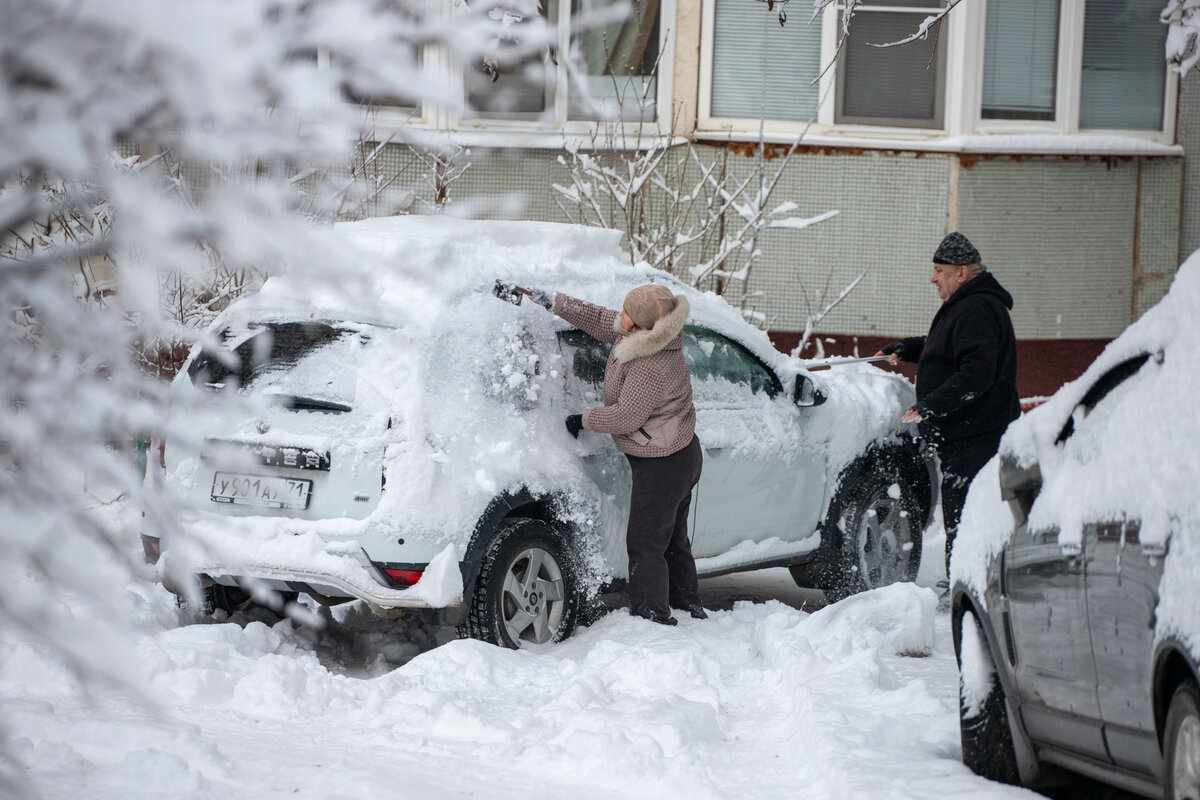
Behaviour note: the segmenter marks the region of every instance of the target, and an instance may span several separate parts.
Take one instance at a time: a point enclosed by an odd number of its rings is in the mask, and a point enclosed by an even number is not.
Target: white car
[[[496,278],[565,293],[614,308],[634,286],[659,281],[688,296],[692,310],[685,336],[705,468],[690,513],[692,544],[700,576],[786,564],[797,578],[837,596],[915,577],[920,561],[921,537],[934,504],[931,466],[898,419],[915,398],[907,380],[867,365],[845,365],[810,375],[801,361],[785,356],[720,297],[695,291],[663,272],[630,265],[614,232],[566,225],[402,217],[339,225],[349,246],[378,261],[372,285],[338,297],[315,296],[298,279],[271,278],[258,294],[231,307],[212,328],[208,345],[192,353],[175,382],[182,438],[166,442],[161,475],[183,510],[176,528],[144,523],[143,544],[163,583],[180,595],[197,575],[211,605],[226,608],[247,598],[246,591],[305,592],[325,604],[358,599],[382,615],[406,608],[438,608],[469,636],[512,647],[567,637],[590,602],[625,578],[630,471],[609,437],[585,432],[575,441],[563,425],[565,416],[599,404],[607,347],[530,302],[517,307],[492,296]]]
[[[961,724],[963,761],[978,773],[994,779],[1037,787],[1076,772],[1149,797],[1192,798],[1200,796],[1200,511],[1200,426],[1195,409],[1200,390],[1200,257],[1183,264],[1167,296],[1111,343],[1081,377],[1009,427],[997,456],[976,478],[970,489],[951,564],[953,629],[961,666]]]

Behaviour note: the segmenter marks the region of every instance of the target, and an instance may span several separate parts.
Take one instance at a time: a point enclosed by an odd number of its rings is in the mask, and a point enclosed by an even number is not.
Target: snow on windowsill
[[[1170,145],[1144,138],[1117,134],[1103,134],[1003,133],[948,136],[937,134],[907,136],[882,136],[864,135],[856,131],[852,134],[822,133],[805,135],[800,144],[805,146],[902,151],[1028,155],[1131,156],[1182,156],[1184,151],[1180,145]],[[759,134],[753,131],[696,131],[696,139],[706,141],[758,142]],[[767,133],[762,137],[769,144],[790,144],[796,140],[795,134]]]
[[[560,150],[568,146],[585,151],[594,149],[619,150],[681,145],[687,143],[687,138],[663,132],[655,125],[647,125],[641,133],[637,132],[637,123],[626,123],[625,131],[610,136],[602,131],[593,138],[592,127],[595,123],[569,123],[565,125],[496,120],[465,123],[450,129],[416,125],[398,125],[393,129],[385,123],[377,121],[373,128],[374,138],[404,143],[418,147],[435,149],[456,146],[490,148],[514,148],[544,150]]]

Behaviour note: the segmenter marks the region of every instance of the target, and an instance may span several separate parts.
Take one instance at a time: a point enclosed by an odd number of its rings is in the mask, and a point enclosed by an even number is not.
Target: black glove
[[[879,350],[885,355],[895,354],[903,358],[905,348],[905,344],[901,341],[897,341],[884,346]]]
[[[555,294],[547,292],[544,290],[536,288],[532,288],[528,290],[530,299],[548,310],[553,310]]]
[[[566,417],[565,424],[568,431],[572,436],[572,437],[577,439],[579,432],[583,429],[582,418],[582,414],[574,414]]]

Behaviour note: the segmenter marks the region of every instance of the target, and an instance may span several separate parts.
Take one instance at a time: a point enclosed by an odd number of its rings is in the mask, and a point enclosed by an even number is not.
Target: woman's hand
[[[572,436],[572,437],[577,439],[579,432],[583,429],[582,422],[582,414],[573,414],[566,417],[565,424],[568,431]]]

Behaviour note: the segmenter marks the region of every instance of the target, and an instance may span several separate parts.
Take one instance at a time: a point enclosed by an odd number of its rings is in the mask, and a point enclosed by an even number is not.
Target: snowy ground
[[[126,678],[147,697],[94,684],[87,692],[31,639],[0,631],[0,722],[24,774],[45,798],[242,798],[543,797],[966,798],[1035,797],[1032,793],[985,782],[959,763],[957,677],[947,614],[935,612],[932,586],[940,576],[941,534],[929,539],[919,585],[893,586],[824,608],[821,593],[799,590],[782,568],[702,581],[703,601],[714,611],[707,622],[684,618],[670,629],[614,611],[566,642],[537,652],[515,652],[453,638],[453,631],[413,619],[384,621],[353,607],[335,608],[324,631],[298,627],[265,611],[223,622],[206,621],[175,609],[172,598],[156,586],[134,581],[122,590],[135,641],[125,660]],[[80,623],[91,624],[91,604],[66,597],[63,605]]]

